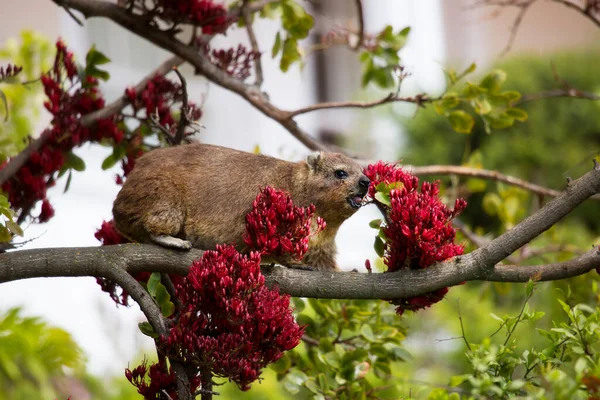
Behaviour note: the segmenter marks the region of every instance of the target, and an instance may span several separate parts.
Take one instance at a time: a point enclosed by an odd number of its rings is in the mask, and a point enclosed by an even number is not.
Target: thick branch
[[[262,267],[268,285],[280,287],[281,292],[301,297],[356,299],[390,299],[411,297],[465,281],[478,280],[492,280],[516,282],[524,282],[531,278],[542,280],[563,279],[582,274],[600,266],[600,253],[595,249],[567,262],[534,266],[505,266],[496,264],[539,235],[553,225],[591,195],[600,191],[600,166],[595,164],[594,169],[570,184],[566,191],[546,204],[543,208],[488,244],[469,254],[451,259],[422,270],[402,270],[394,273],[378,274],[338,273],[303,271],[272,266]],[[199,250],[180,252],[150,245],[126,245],[89,248],[65,248],[29,250],[0,254],[0,282],[39,277],[89,276],[115,278],[115,268],[122,268],[131,274],[143,271],[149,271],[185,275],[189,265],[203,253]]]
[[[0,172],[0,186],[9,179],[26,163],[30,156],[41,148],[49,138],[48,131],[45,131],[26,148],[10,161]],[[126,96],[124,95],[113,102],[101,109],[85,115],[81,119],[81,126],[88,127],[94,124],[98,120],[109,117],[121,111],[129,102]],[[134,88],[136,93],[140,93],[146,86],[148,81],[158,75],[163,75],[167,73],[174,67],[183,63],[182,59],[178,57],[171,57],[140,81]]]
[[[481,257],[484,265],[493,266],[548,229],[588,198],[594,194],[600,192],[600,165],[595,162],[593,170],[570,184],[564,192],[547,203],[540,210],[497,238],[493,240],[487,245],[471,253],[476,258]]]
[[[279,109],[269,102],[267,96],[254,86],[250,86],[231,76],[214,65],[193,46],[189,46],[166,34],[160,30],[149,25],[145,19],[132,14],[115,4],[99,0],[52,0],[58,5],[75,9],[83,13],[86,18],[97,17],[105,17],[162,48],[179,56],[194,66],[197,72],[212,82],[239,95],[245,99],[257,109],[270,118],[278,122],[303,144],[311,150],[328,150],[325,146],[314,139],[283,111]]]
[[[525,282],[532,278],[543,280],[563,279],[583,274],[600,266],[600,254],[596,248],[568,262],[535,266],[485,265],[473,253],[444,262],[423,270],[404,270],[392,273],[378,274],[365,274],[349,272],[336,273],[306,271],[275,266],[262,266],[268,287],[279,287],[280,292],[300,297],[351,299],[390,299],[411,297],[432,291],[442,287],[453,286],[465,281],[479,280],[517,282]],[[202,251],[178,252],[151,245],[128,244],[115,246],[71,248],[36,249],[0,254],[0,283],[37,277],[77,277],[86,276],[105,277],[119,281],[114,269],[122,268],[129,273],[148,271],[185,275],[193,261],[201,256]]]

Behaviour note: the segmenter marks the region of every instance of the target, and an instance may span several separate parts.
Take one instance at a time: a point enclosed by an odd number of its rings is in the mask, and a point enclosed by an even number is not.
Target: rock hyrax
[[[316,214],[326,221],[326,229],[311,238],[308,251],[301,264],[321,270],[337,270],[335,236],[341,224],[359,208],[370,183],[360,166],[347,156],[335,153],[314,153],[301,162],[290,162],[263,155],[258,155],[216,146],[195,143],[152,151],[140,158],[124,184],[113,205],[114,220],[120,233],[131,240],[144,243],[154,243],[171,248],[186,249],[193,247],[203,249],[214,249],[217,244],[235,244],[240,251],[244,248],[245,217],[260,189],[269,186],[288,192],[297,206],[316,205]],[[285,260],[276,260],[289,265]]]

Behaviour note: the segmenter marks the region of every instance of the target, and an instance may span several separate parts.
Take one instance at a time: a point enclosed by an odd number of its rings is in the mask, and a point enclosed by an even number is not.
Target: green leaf
[[[0,242],[2,243],[6,243],[11,241],[12,240],[12,236],[10,232],[5,226],[1,225],[0,226]]]
[[[103,162],[101,168],[104,170],[106,170],[113,167],[117,162],[119,160],[113,155],[115,154],[110,154]]]
[[[147,290],[148,292],[153,298],[156,297],[157,287],[158,285],[161,281],[161,273],[157,272],[153,272],[150,276],[147,283]]]
[[[280,68],[283,72],[287,72],[289,68],[292,64],[300,59],[300,54],[298,50],[297,40],[288,37],[284,42],[282,56],[280,62]]]
[[[365,324],[361,326],[360,331],[361,335],[367,340],[371,342],[377,341],[376,340],[373,331],[370,325]]]
[[[70,187],[70,185],[72,181],[72,171],[71,169],[67,170],[69,171],[67,179],[63,193],[66,193]]]
[[[6,95],[4,92],[5,91],[0,90],[0,103],[3,103],[5,115],[4,122],[8,122],[9,117],[9,113],[8,102]]]
[[[374,244],[374,249],[376,253],[379,257],[383,257],[384,255],[384,244],[382,240],[378,235],[375,239]]]
[[[281,43],[282,45],[280,32],[277,32],[274,44],[272,48],[272,58],[275,58],[281,49]]]
[[[528,116],[527,112],[521,109],[517,108],[508,108],[505,112],[505,114],[521,122],[527,121],[528,117]]]
[[[161,309],[161,311],[164,317],[169,317],[174,311],[174,304],[170,300],[171,297],[166,288],[162,283],[158,283],[156,287],[156,300]]]
[[[369,226],[374,229],[378,229],[380,228],[383,221],[381,220],[383,219],[375,219],[369,222]]]
[[[141,332],[145,335],[156,339],[157,338],[159,337],[159,334],[155,332],[153,328],[149,322],[146,321],[138,323],[138,326]]]
[[[72,151],[67,154],[67,158],[66,162],[68,166],[79,172],[84,171],[86,167],[83,159],[76,155],[75,155]]]
[[[448,119],[452,127],[456,132],[461,133],[469,134],[472,130],[475,122],[472,116],[462,110],[457,110],[452,112],[448,115]]]
[[[472,103],[473,106],[476,113],[480,115],[484,115],[489,113],[492,111],[492,107],[488,100],[486,99],[475,99]]]
[[[15,222],[11,220],[7,220],[6,222],[6,226],[11,233],[22,237],[23,235],[23,231],[21,227]]]
[[[460,101],[456,94],[447,94],[441,99],[433,102],[433,106],[436,112],[441,115],[445,115],[448,111],[457,107],[460,103]]]
[[[381,192],[376,192],[374,197],[376,198],[374,199],[385,205],[389,207],[391,207],[391,201],[389,195]]]
[[[487,90],[491,93],[498,91],[501,85],[505,82],[506,78],[506,72],[499,70],[493,70],[484,77],[480,83],[479,86]]]
[[[93,45],[88,52],[86,56],[86,65],[100,65],[105,64],[110,62],[110,59],[107,57],[101,52],[96,49],[95,45]]]
[[[489,116],[485,116],[488,121],[491,127],[495,129],[504,129],[510,127],[514,124],[514,118],[511,117],[505,113],[495,117]]]

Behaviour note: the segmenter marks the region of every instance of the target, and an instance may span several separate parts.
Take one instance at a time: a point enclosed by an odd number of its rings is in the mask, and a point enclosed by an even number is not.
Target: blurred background
[[[365,32],[378,32],[389,23],[395,28],[412,27],[407,46],[401,51],[402,62],[410,76],[402,83],[402,95],[441,94],[445,88],[444,68],[462,69],[475,61],[481,73],[499,65],[508,73],[507,87],[529,94],[554,87],[553,66],[568,83],[591,90],[600,89],[600,79],[597,75],[599,28],[563,6],[547,1],[537,2],[526,14],[507,53],[518,8],[472,7],[472,1],[452,0],[364,0]],[[413,105],[396,104],[369,110],[324,110],[301,116],[297,121],[306,130],[323,141],[345,147],[370,159],[400,160],[413,165],[475,163],[561,190],[566,175],[577,177],[581,162],[589,160],[589,152],[599,145],[600,109],[593,102],[548,100],[526,107],[530,115],[528,122],[489,136],[479,126],[471,136],[454,133],[446,122],[427,110],[416,113]],[[143,319],[137,307],[117,308],[107,294],[100,291],[94,279],[37,279],[3,284],[0,288],[0,316],[13,307],[22,307],[21,316],[38,316],[51,325],[65,329],[84,351],[87,371],[101,382],[117,377],[122,381],[124,367],[139,360],[145,350],[152,349],[152,342],[138,332],[137,323]],[[269,53],[279,26],[275,21],[257,19],[256,31],[261,49],[265,81],[263,88],[274,104],[284,109],[296,109],[316,102],[380,98],[388,93],[360,86],[361,69],[356,53],[344,48],[312,49],[333,26],[356,27],[355,3],[346,0],[302,1],[318,24],[304,44],[307,55],[303,69],[296,65],[284,75]],[[49,0],[28,0],[17,2],[1,0],[0,47],[17,46],[21,30],[34,30],[53,41],[61,36],[81,60],[92,44],[112,60],[107,66],[112,78],[102,87],[108,102],[121,95],[125,87],[133,85],[170,55],[106,20],[91,19],[81,28],[61,9]],[[25,239],[32,239],[24,248],[99,245],[93,234],[103,221],[111,219],[111,206],[119,188],[113,180],[117,170],[101,171],[101,162],[112,150],[87,144],[75,152],[87,161],[87,170],[74,175],[70,190],[65,194],[60,183],[48,193],[57,213],[50,223],[27,226]],[[444,381],[453,368],[461,367],[453,355],[460,352],[459,342],[435,340],[453,336],[457,330],[456,298],[463,304],[477,301],[477,309],[465,305],[464,316],[476,333],[479,317],[498,307],[514,308],[519,302],[510,296],[508,285],[483,285],[454,288],[443,303],[419,314],[403,317],[402,323],[412,327],[404,346],[420,361],[406,365],[406,374],[416,381]],[[275,122],[259,113],[238,96],[213,85],[184,66],[191,100],[204,105],[198,141],[251,151],[258,145],[263,153],[296,161],[308,155],[309,151]],[[345,223],[338,237],[339,263],[344,269],[363,268],[365,258],[375,259],[368,222],[378,213],[366,207]],[[597,206],[590,205],[579,211],[570,228],[553,232],[574,241],[571,229],[579,231],[574,244],[586,244],[597,238]],[[493,234],[509,222],[476,206],[468,208],[464,220],[484,232]],[[218,36],[212,47],[228,48],[247,41],[246,31],[232,27],[226,37]],[[265,382],[247,395],[261,399],[269,386]],[[472,189],[470,204],[486,195],[486,188]],[[517,222],[528,210],[521,209],[508,216]],[[434,367],[441,353],[446,355],[448,363]],[[82,389],[79,399],[95,397]],[[42,118],[37,133],[48,123],[47,117]],[[234,390],[221,398],[238,398]],[[482,297],[486,290],[493,294]]]

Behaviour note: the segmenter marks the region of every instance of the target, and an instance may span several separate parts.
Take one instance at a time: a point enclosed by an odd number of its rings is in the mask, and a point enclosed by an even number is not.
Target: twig
[[[516,105],[536,100],[550,98],[571,98],[591,100],[600,100],[600,95],[591,92],[583,91],[574,88],[568,87],[570,88],[556,89],[544,91],[538,93],[523,95],[519,100],[514,103]]]
[[[258,87],[262,86],[263,82],[263,73],[261,59],[261,52],[260,52],[257,39],[253,29],[252,23],[251,12],[249,8],[250,2],[249,0],[243,0],[242,13],[248,35],[253,51],[255,55],[254,61],[255,65],[255,76],[256,74],[255,85]]]
[[[390,93],[389,95],[381,99],[374,101],[352,101],[330,102],[318,103],[299,109],[291,111],[284,111],[286,118],[292,118],[296,116],[318,110],[326,109],[349,108],[372,108],[386,103],[401,102],[413,103],[421,107],[425,103],[431,102],[437,100],[437,98],[429,98],[424,94],[419,94],[413,97],[398,97],[396,93]]]
[[[517,33],[522,22],[526,14],[529,9],[537,0],[530,0],[522,3],[514,5],[520,8],[519,12],[511,27],[509,40],[507,44],[500,54],[501,57],[506,55],[512,47],[516,38]]]
[[[67,13],[79,26],[83,27],[84,25],[82,21],[76,16],[73,14],[71,10],[66,7],[62,7]]]
[[[497,171],[480,169],[462,166],[438,165],[418,167],[408,165],[402,167],[409,170],[416,176],[441,175],[455,175],[486,179],[502,182],[522,188],[535,194],[552,197],[560,196],[561,192],[528,182],[519,178],[505,175]],[[589,198],[595,200],[600,200],[600,195],[597,194]]]
[[[362,0],[355,0],[355,2],[357,10],[357,18],[359,25],[359,29],[358,34],[357,41],[353,47],[353,50],[357,51],[356,50],[360,49],[363,43],[364,39],[364,11],[363,7]]]
[[[176,312],[180,312],[183,308],[183,306],[180,299],[177,295],[176,290],[172,281],[168,274],[164,273],[161,274],[161,279],[162,283],[165,287],[175,305],[176,309]]]
[[[471,347],[466,338],[465,333],[462,317],[460,310],[459,300],[457,300],[457,304],[458,316],[460,324],[461,332],[463,340],[470,352],[471,351],[472,351]]]
[[[174,145],[179,145],[183,139],[186,126],[190,124],[187,115],[189,106],[188,105],[188,100],[187,83],[184,77],[181,73],[177,67],[173,67],[174,72],[176,73],[179,78],[181,82],[182,92],[182,103],[180,117],[176,133],[174,140]]]
[[[593,8],[582,8],[576,4],[570,1],[566,0],[551,0],[554,2],[561,4],[578,12],[587,18],[597,26],[600,27],[600,19],[599,19],[593,15]]]
[[[310,345],[315,346],[319,346],[320,342],[319,341],[304,334],[301,339],[301,340]]]
[[[13,176],[27,161],[33,153],[38,151],[46,142],[50,136],[50,131],[46,130],[26,148],[16,156],[10,160],[8,164],[0,171],[0,186]],[[124,95],[115,101],[101,109],[85,115],[81,119],[81,126],[86,127],[90,126],[100,119],[106,118],[117,113],[129,104],[128,98]],[[170,71],[173,67],[182,64],[184,60],[175,56],[167,60],[140,81],[134,88],[135,92],[139,94],[144,90],[148,82],[157,75],[163,75]]]

